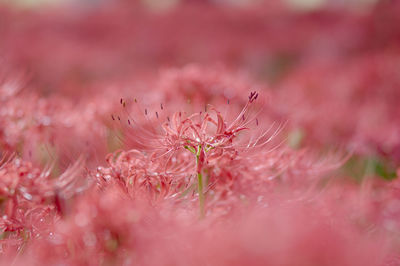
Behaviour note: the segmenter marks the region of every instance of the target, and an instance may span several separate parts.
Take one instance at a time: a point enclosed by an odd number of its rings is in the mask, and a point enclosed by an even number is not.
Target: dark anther
[[[118,117],[119,122],[121,120],[119,116]]]
[[[259,122],[258,124],[258,119],[256,117],[256,124],[258,127]]]
[[[121,105],[123,103],[123,99],[121,97],[120,101]]]
[[[127,120],[129,125],[131,124],[129,119]]]
[[[157,118],[159,118],[157,110],[155,113]]]
[[[147,109],[145,109],[145,115],[147,115]]]
[[[258,95],[259,94],[255,91],[253,92],[251,92],[249,96],[249,102],[252,103],[253,101],[257,99]]]
[[[114,116],[111,114],[112,121],[113,120],[115,120]]]
[[[163,104],[161,102],[160,107],[162,111],[163,109]]]

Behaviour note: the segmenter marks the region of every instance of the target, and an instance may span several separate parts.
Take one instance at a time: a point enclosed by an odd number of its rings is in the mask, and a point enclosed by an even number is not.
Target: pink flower
[[[50,174],[51,167],[42,171],[35,167],[30,163],[11,156],[8,158],[4,157],[0,169],[0,195],[2,202],[3,209],[0,215],[0,227],[1,233],[5,236],[2,242],[2,249],[5,251],[14,247],[21,248],[22,244],[31,239],[36,238],[49,233],[52,225],[55,221],[59,219],[60,215],[64,215],[66,210],[63,201],[70,198],[82,188],[82,180],[80,180],[79,172],[82,167],[83,161],[79,160],[65,172],[56,178],[52,178]]]

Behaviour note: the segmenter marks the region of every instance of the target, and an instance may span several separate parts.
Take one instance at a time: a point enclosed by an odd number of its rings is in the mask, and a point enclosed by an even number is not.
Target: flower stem
[[[204,205],[204,200],[203,187],[203,183],[202,174],[200,172],[197,174],[198,178],[198,186],[199,200],[200,214],[200,218],[203,218],[205,214]]]
[[[202,146],[200,145],[199,145],[197,150],[196,157],[196,165],[198,181],[198,188],[199,200],[200,214],[200,218],[203,218],[205,215],[204,201],[203,186],[202,169],[202,165],[200,161],[200,158],[202,150]]]

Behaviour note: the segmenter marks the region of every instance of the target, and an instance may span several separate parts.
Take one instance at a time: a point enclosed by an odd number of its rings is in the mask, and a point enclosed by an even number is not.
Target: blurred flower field
[[[184,0],[162,1],[95,0],[89,1],[2,1],[0,5],[0,265],[269,265],[273,266],[347,265],[400,266],[400,67],[400,2],[393,0],[353,1],[313,0],[251,1]]]

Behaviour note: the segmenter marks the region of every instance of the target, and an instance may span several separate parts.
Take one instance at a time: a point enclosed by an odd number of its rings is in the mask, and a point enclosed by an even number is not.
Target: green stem
[[[200,172],[197,174],[198,178],[198,186],[199,200],[200,214],[200,218],[203,218],[205,214],[204,205],[204,200],[203,187],[203,183],[202,174]]]
[[[202,169],[199,169],[199,163],[202,146],[200,145],[198,146],[196,157],[196,165],[198,181],[198,188],[199,200],[200,214],[200,218],[203,218],[205,215],[204,201],[203,186]]]

